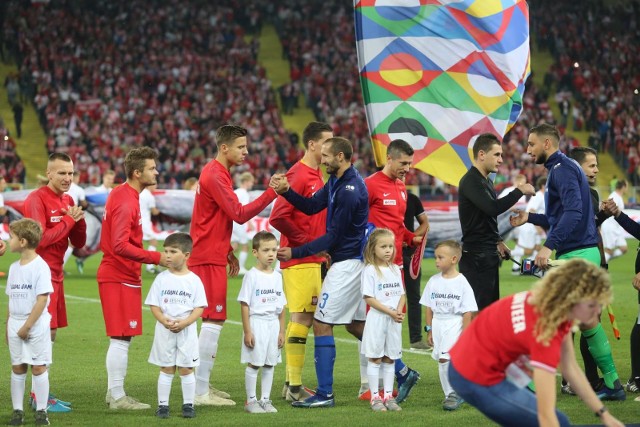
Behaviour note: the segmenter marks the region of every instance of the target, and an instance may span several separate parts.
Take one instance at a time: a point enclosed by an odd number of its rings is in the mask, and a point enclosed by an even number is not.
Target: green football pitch
[[[240,287],[241,279],[235,278],[229,280],[229,319],[223,329],[211,382],[218,388],[229,392],[237,403],[234,407],[197,407],[197,418],[188,421],[179,417],[182,400],[179,378],[174,379],[170,404],[172,412],[170,420],[159,420],[154,415],[157,398],[156,389],[158,369],[147,362],[153,336],[154,319],[147,309],[143,310],[144,334],[134,339],[130,349],[128,374],[125,385],[127,393],[150,405],[153,409],[136,412],[110,411],[104,401],[107,383],[105,361],[108,339],[105,335],[95,275],[100,258],[99,253],[86,260],[84,276],[77,273],[73,257],[66,267],[65,289],[70,327],[59,330],[54,350],[54,361],[50,372],[51,390],[63,399],[73,402],[73,412],[66,414],[50,414],[51,424],[88,426],[179,425],[222,425],[227,426],[266,425],[387,425],[476,426],[489,423],[477,410],[466,404],[453,413],[441,410],[441,402],[444,397],[440,387],[436,362],[427,355],[409,350],[406,323],[404,327],[405,352],[403,358],[408,365],[421,373],[421,378],[399,413],[372,413],[366,402],[358,401],[359,373],[356,340],[341,327],[336,328],[337,356],[334,375],[336,407],[325,409],[298,409],[290,407],[280,396],[284,375],[283,365],[277,366],[271,395],[278,414],[255,415],[243,413],[244,391],[244,366],[240,364],[240,347],[242,336],[239,307],[235,300]],[[623,336],[619,342],[613,338],[609,321],[603,316],[604,326],[610,338],[616,364],[623,383],[628,379],[630,371],[629,334],[638,311],[637,293],[631,286],[637,242],[629,241],[630,253],[609,263],[615,290],[614,310]],[[0,348],[0,360],[3,367],[0,378],[0,424],[7,422],[11,413],[10,386],[10,360],[5,340]],[[574,424],[590,424],[597,420],[578,398],[560,395],[558,386],[558,408],[566,413]],[[630,394],[625,402],[606,403],[613,414],[626,423],[638,422],[640,418],[640,402],[634,402],[635,395]],[[504,263],[501,273],[501,292],[505,295],[528,289],[534,278],[510,275],[510,263]],[[316,382],[313,364],[313,346],[309,345],[303,377],[305,384],[313,388]],[[433,260],[424,260],[422,285],[435,270]],[[0,259],[0,271],[8,272],[8,265],[18,257],[8,253]],[[3,291],[0,300],[0,316],[6,320],[7,299]],[[153,279],[151,275],[144,273],[143,299]],[[26,424],[33,424],[32,410],[26,409]]]

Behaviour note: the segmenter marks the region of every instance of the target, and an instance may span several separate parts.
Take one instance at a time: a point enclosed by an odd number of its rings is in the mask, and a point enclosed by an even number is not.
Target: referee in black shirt
[[[505,197],[498,199],[492,182],[487,176],[491,173],[496,172],[503,160],[501,143],[497,137],[490,133],[480,134],[473,146],[474,165],[461,179],[459,185],[459,215],[462,231],[463,254],[460,261],[460,270],[473,288],[479,311],[499,299],[499,269],[500,257],[505,258],[510,253],[498,232],[497,216],[511,208],[523,195],[532,195],[536,192],[533,186],[525,183],[519,186]]]

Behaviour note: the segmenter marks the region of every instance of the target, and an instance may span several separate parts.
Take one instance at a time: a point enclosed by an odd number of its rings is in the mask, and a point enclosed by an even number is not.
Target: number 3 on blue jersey
[[[329,296],[329,294],[327,293],[323,293],[321,297],[321,301],[319,305],[318,305],[320,309],[324,309],[326,305],[327,300]]]

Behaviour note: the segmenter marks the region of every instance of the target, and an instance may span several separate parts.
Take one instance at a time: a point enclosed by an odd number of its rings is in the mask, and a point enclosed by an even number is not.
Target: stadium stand
[[[123,3],[102,0],[88,3],[56,2],[36,8],[12,1],[7,12],[18,19],[9,20],[4,42],[15,47],[22,76],[30,76],[34,103],[42,126],[46,129],[48,151],[67,151],[83,174],[81,181],[97,185],[103,170],[112,169],[119,171],[119,181],[124,179],[120,165],[124,154],[131,146],[146,145],[155,147],[160,153],[161,187],[177,189],[185,179],[198,174],[208,159],[214,156],[214,134],[217,127],[226,122],[234,122],[249,128],[250,155],[247,162],[261,185],[266,183],[275,169],[288,166],[298,153],[282,123],[270,82],[256,61],[258,42],[254,35],[259,32],[264,14],[257,2],[247,7],[232,1],[219,1],[209,4],[193,1],[199,7],[185,8],[183,2],[147,1],[136,0]]]

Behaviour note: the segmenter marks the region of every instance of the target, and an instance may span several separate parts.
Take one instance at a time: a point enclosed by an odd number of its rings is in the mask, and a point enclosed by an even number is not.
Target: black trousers
[[[465,277],[471,286],[474,292],[479,311],[485,308],[499,299],[500,295],[499,286],[499,273],[500,257],[497,250],[489,251],[469,251],[463,249],[463,253],[459,265],[459,270]]]
[[[416,279],[412,279],[409,271],[411,259],[411,254],[407,255],[403,253],[403,271],[405,288],[407,303],[407,315],[408,319],[410,343],[413,343],[422,341],[422,307],[419,301],[421,297],[420,291],[421,281],[421,271]]]

